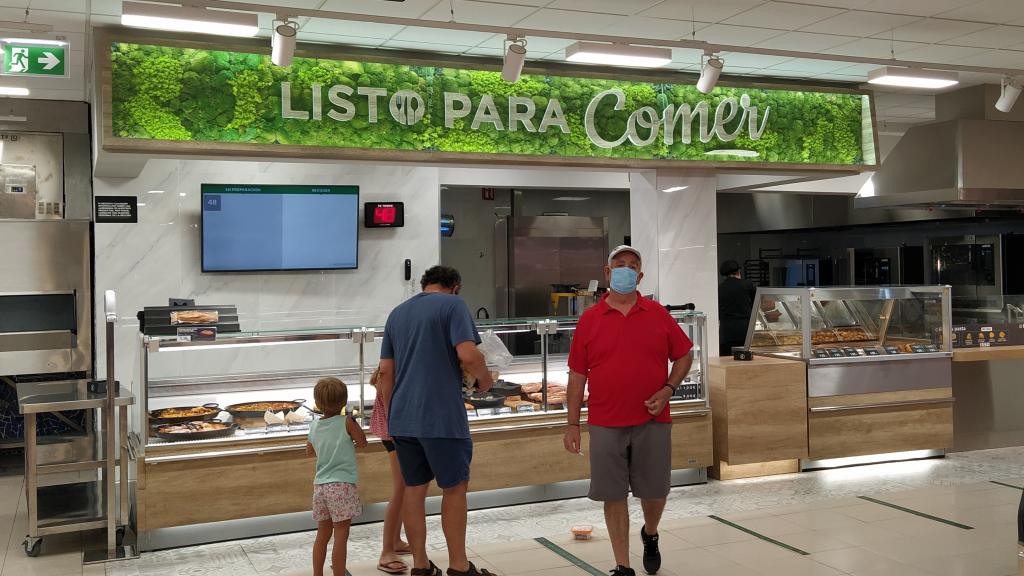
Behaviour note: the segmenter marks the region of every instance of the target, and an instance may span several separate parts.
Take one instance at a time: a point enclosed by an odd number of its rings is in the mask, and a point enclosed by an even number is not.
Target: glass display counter
[[[311,395],[316,381],[323,376],[336,376],[348,385],[349,399],[346,411],[368,427],[376,392],[369,380],[380,359],[381,327],[350,327],[346,328],[228,334],[211,341],[179,341],[174,338],[141,337],[134,426],[144,438],[139,463],[139,543],[144,550],[313,528],[309,512],[314,465],[304,451],[310,424],[318,415]],[[516,350],[526,350],[498,373],[502,399],[479,405],[465,399],[474,446],[470,507],[489,507],[584,496],[589,475],[588,459],[569,456],[563,446],[569,350],[578,319],[554,317],[485,321],[477,324],[481,334],[491,331],[505,342],[518,338]],[[694,366],[668,407],[673,421],[672,468],[674,485],[704,482],[713,459],[711,414],[705,382],[707,372],[705,315],[693,311],[672,314],[694,342]],[[370,435],[368,448],[357,451],[364,514],[360,521],[377,520],[392,490],[389,460],[380,440]],[[580,415],[586,431],[587,409]]]
[[[892,287],[808,288],[758,288],[745,343],[754,354],[802,362],[806,368],[807,456],[799,464],[805,469],[843,464],[845,458],[866,456],[885,459],[887,454],[921,451],[923,455],[938,455],[953,445],[952,347],[953,343],[950,290],[949,286],[900,286]]]
[[[882,360],[903,360],[911,358],[948,357],[952,351],[952,327],[949,288],[940,286],[901,287],[801,288],[758,288],[747,334],[746,345],[754,354],[804,360],[812,364],[828,364]]]

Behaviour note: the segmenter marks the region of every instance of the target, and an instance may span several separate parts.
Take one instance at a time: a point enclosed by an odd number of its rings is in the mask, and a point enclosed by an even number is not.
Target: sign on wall
[[[66,45],[58,45],[54,43],[34,43],[30,40],[3,40],[0,44],[3,54],[2,64],[0,71],[3,75],[31,76],[68,77],[66,65]]]
[[[126,139],[304,146],[350,149],[514,155],[528,157],[722,162],[737,161],[850,167],[875,164],[869,95],[759,88],[719,88],[704,96],[690,83],[668,84],[562,76],[523,75],[517,83],[507,83],[494,71],[307,58],[296,58],[292,67],[273,67],[267,55],[122,43],[112,45],[112,137]]]

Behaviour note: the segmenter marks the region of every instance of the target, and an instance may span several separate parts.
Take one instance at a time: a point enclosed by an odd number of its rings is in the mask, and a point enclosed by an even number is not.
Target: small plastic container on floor
[[[593,525],[576,525],[571,527],[571,531],[573,535],[575,540],[579,540],[584,541],[591,540],[593,531]]]

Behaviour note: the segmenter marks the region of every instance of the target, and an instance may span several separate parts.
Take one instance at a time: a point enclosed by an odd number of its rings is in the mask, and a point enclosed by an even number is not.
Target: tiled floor
[[[1016,510],[1024,480],[1024,447],[948,455],[943,459],[876,465],[673,489],[660,533],[664,575],[739,576],[759,575],[950,576],[1017,576],[1016,543]],[[80,563],[83,537],[71,536],[46,538],[41,558],[26,558],[21,547],[26,519],[21,476],[0,476],[0,576],[44,574],[51,576],[272,576],[308,575],[312,533],[299,533],[144,554],[140,560],[83,568]],[[612,567],[612,557],[599,506],[584,499],[471,512],[468,542],[475,564],[507,576],[568,576],[592,573],[573,564],[571,557],[604,573]],[[375,568],[381,525],[354,526],[349,544],[350,571],[353,576],[379,575]],[[443,568],[446,556],[438,518],[429,519],[431,557]],[[591,542],[574,542],[567,532],[570,524],[591,523],[598,527]],[[634,505],[634,564],[639,567],[639,510]],[[565,553],[560,555],[536,539],[544,538]]]

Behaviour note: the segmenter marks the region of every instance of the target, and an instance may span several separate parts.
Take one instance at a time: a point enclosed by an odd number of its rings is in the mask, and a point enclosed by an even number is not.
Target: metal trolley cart
[[[25,416],[25,473],[28,510],[28,534],[24,543],[25,553],[33,557],[39,554],[43,537],[54,534],[99,529],[107,529],[106,549],[86,552],[83,562],[90,563],[127,558],[134,555],[134,548],[117,545],[130,522],[129,461],[134,459],[134,451],[127,428],[127,406],[134,404],[134,397],[115,384],[107,386],[104,392],[90,392],[90,380],[67,380],[58,382],[19,383],[17,387],[20,410]],[[39,413],[99,409],[103,421],[96,431],[89,430],[93,440],[86,451],[70,454],[59,463],[39,464],[40,439],[37,435],[36,417]],[[107,353],[107,382],[114,382],[114,366],[113,329],[115,316],[113,293],[108,291],[106,305]]]

